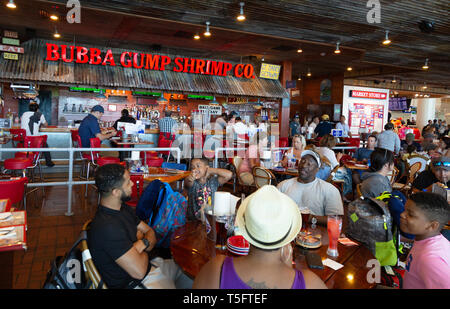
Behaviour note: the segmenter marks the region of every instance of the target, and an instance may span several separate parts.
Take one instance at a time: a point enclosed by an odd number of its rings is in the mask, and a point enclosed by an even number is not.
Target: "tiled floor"
[[[97,196],[94,189],[90,187],[89,194],[87,199],[81,194],[83,190],[82,186],[75,186],[73,193],[73,204],[72,209],[74,216],[66,216],[67,206],[67,187],[50,187],[45,189],[44,196],[41,189],[27,196],[27,214],[28,224],[27,237],[28,249],[25,251],[18,251],[14,253],[13,289],[37,289],[42,287],[47,273],[50,269],[50,263],[56,256],[63,255],[68,251],[78,236],[84,223],[95,214],[96,208]],[[56,180],[56,177],[50,180]]]

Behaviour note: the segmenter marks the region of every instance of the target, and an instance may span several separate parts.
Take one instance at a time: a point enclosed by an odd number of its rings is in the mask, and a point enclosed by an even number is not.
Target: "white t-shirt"
[[[30,111],[28,111],[24,113],[21,118],[21,128],[26,130],[26,135],[29,136],[36,136],[40,135],[39,132],[39,128],[41,124],[45,124],[46,122],[46,120],[43,114],[42,114],[39,122],[38,123],[34,123],[33,128],[34,134],[31,134],[29,127],[29,123],[30,119],[34,114],[34,112]]]
[[[342,130],[343,132],[343,137],[348,137],[348,134],[350,130],[348,124],[343,124],[340,122],[336,124],[336,129],[338,130]]]
[[[313,182],[305,184],[297,181],[297,178],[291,178],[280,183],[277,187],[282,193],[284,193],[290,197],[296,202],[300,209],[307,208],[312,212],[310,213],[317,216],[334,215],[343,215],[344,213],[342,199],[339,190],[331,184],[323,180],[316,178]]]
[[[337,160],[336,155],[333,150],[332,150],[327,147],[319,147],[317,148],[316,148],[318,153],[328,159],[332,165],[332,169],[334,169],[339,163]]]

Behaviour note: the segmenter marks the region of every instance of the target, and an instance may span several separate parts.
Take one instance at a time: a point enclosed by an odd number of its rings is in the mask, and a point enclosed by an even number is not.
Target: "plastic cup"
[[[328,255],[332,257],[336,257],[339,256],[337,246],[338,248],[338,241],[340,234],[342,226],[342,217],[337,215],[330,215],[329,217],[328,215],[327,226],[328,236],[329,240],[329,244],[327,252],[327,256]]]

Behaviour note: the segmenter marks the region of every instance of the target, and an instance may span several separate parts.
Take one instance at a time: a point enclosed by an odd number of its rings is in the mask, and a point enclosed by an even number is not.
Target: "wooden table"
[[[148,174],[144,174],[144,180],[148,182],[150,182],[157,179],[163,182],[170,183],[171,183],[184,179],[190,175],[192,171],[181,171],[181,170],[176,174],[172,173],[168,173],[167,170],[171,170],[172,169],[167,169],[150,167],[149,169],[149,173]]]
[[[349,169],[354,170],[365,170],[369,169],[369,166],[365,164],[359,164],[353,161],[348,161],[344,163],[344,166]]]
[[[134,142],[130,139],[132,138],[120,139],[116,139],[110,138],[111,142],[117,145],[122,147],[126,146],[145,145],[152,145],[155,143],[148,141],[142,141]]]
[[[174,260],[189,277],[194,278],[199,272],[203,265],[218,254],[222,254],[229,255],[228,251],[217,250],[213,241],[207,239],[206,235],[205,226],[199,221],[195,222],[187,222],[185,226],[178,228],[172,235],[170,250]],[[361,245],[350,247],[339,244],[338,246],[339,256],[333,260],[344,265],[344,267],[336,271],[324,265],[324,270],[311,269],[325,282],[328,288],[337,289],[350,289],[354,288],[365,289],[373,288],[375,284],[369,284],[366,279],[367,274],[371,269],[366,267],[367,261],[374,258],[370,251]],[[308,251],[318,253],[323,260],[329,257],[326,254],[328,243],[328,238],[326,227],[319,227],[322,234],[322,247]],[[303,249],[298,246],[294,246],[294,254],[295,268],[302,269],[307,267]]]

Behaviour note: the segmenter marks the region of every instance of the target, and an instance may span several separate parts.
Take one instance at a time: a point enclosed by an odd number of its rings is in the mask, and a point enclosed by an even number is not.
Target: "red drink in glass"
[[[333,216],[328,216],[327,225],[329,244],[327,252],[327,255],[334,257],[338,257],[338,249],[337,251],[338,244],[338,240],[340,235],[342,224],[342,219],[341,217],[336,215],[331,215]]]

